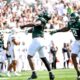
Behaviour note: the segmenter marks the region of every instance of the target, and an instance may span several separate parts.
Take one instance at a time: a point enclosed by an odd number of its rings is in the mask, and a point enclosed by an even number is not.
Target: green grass
[[[55,69],[57,70],[53,70],[53,72],[55,75],[55,80],[76,80],[76,73],[74,69]],[[27,78],[31,75],[31,71],[25,71],[27,72],[23,72],[19,73],[21,74],[21,76],[17,76],[19,77],[12,75],[14,74],[10,74],[13,76],[9,77],[8,78],[5,74],[1,74],[4,76],[0,78],[0,80],[27,80]],[[38,78],[36,79],[33,80],[49,80],[48,72],[46,71],[37,71]]]

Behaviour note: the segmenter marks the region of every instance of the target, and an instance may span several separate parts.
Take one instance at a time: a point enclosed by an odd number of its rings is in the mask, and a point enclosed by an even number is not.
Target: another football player
[[[48,22],[51,18],[51,14],[50,16],[47,12],[43,12],[43,13],[39,15],[37,20],[34,22],[21,26],[21,28],[28,27],[32,27],[32,37],[33,39],[28,51],[28,57],[27,55],[29,63],[32,70],[32,74],[30,78],[27,79],[30,80],[38,78],[37,77],[36,71],[35,70],[34,63],[32,59],[32,58],[35,54],[37,50],[38,51],[40,58],[44,63],[49,73],[49,76],[50,80],[54,80],[54,76],[52,72],[51,71],[50,65],[46,57],[46,49],[45,45],[44,41],[45,43],[44,36],[44,31],[46,23],[48,23]]]
[[[6,50],[5,46],[4,48],[4,42],[3,35],[0,31],[0,71],[4,70],[3,69],[3,65],[4,66],[6,58],[6,54],[4,50]]]
[[[10,34],[8,38],[7,44],[8,52],[8,57],[11,56],[11,60],[8,66],[8,69],[7,76],[9,76],[10,78],[11,74],[10,76],[10,71],[13,69],[15,77],[16,76],[20,75],[18,74],[16,68],[17,70],[17,65],[19,57],[19,48],[20,42],[18,36],[18,32],[17,34],[14,30],[13,33]]]
[[[53,31],[50,32],[51,35],[58,32],[65,32],[71,30],[71,33],[72,31],[74,38],[75,36],[75,41],[73,45],[72,46],[72,52],[71,50],[72,55],[71,55],[74,67],[77,73],[77,78],[80,80],[80,72],[78,67],[76,57],[77,59],[77,57],[80,53],[80,24],[79,15],[76,11],[75,13],[71,13],[70,18],[69,16],[70,19],[66,27],[64,27],[64,28]]]

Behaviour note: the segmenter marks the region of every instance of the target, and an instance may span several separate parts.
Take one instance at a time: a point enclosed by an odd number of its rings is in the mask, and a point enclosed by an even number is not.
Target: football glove
[[[20,29],[24,29],[24,26],[20,26]]]
[[[51,31],[50,34],[52,35],[58,32],[57,31],[56,29],[55,31]]]

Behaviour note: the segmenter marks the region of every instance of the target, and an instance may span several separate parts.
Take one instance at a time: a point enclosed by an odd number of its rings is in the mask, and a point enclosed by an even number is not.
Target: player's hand
[[[21,29],[24,29],[24,26],[20,26]]]
[[[56,33],[58,31],[54,30],[56,31],[51,31],[50,34],[52,35]]]

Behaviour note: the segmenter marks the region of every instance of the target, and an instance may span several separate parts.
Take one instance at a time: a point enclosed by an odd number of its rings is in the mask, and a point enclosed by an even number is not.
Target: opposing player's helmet
[[[78,13],[71,13],[70,17],[70,21],[73,22],[75,22],[79,20],[79,16]]]

